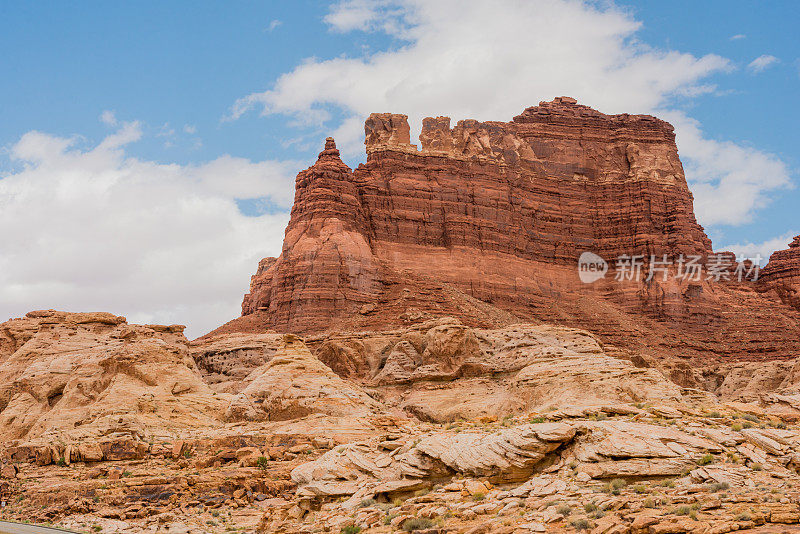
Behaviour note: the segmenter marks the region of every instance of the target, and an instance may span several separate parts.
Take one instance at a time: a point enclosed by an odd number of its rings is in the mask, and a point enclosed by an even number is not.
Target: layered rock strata
[[[762,283],[765,288],[776,291],[784,302],[800,310],[800,236],[796,236],[787,250],[776,251],[770,258],[769,262],[762,274]]]
[[[520,322],[540,321],[587,329],[622,349],[686,358],[758,360],[788,358],[800,351],[800,313],[786,305],[786,290],[766,291],[756,283],[730,275],[734,265],[722,279],[675,279],[675,269],[668,278],[645,281],[647,264],[640,281],[616,280],[616,258],[626,254],[671,259],[695,256],[707,267],[712,244],[694,218],[692,199],[677,152],[672,125],[645,115],[606,115],[563,97],[529,108],[509,122],[461,120],[451,129],[449,117],[425,118],[419,147],[411,144],[407,118],[397,114],[372,114],[365,124],[367,162],[352,171],[343,163],[330,137],[316,164],[297,176],[295,201],[281,256],[262,261],[242,305],[243,315],[214,333],[274,330],[306,334],[329,330],[381,329],[411,324],[446,315],[458,317],[468,326],[497,327]],[[582,283],[578,275],[578,257],[589,250],[611,263],[606,277],[592,284]]]

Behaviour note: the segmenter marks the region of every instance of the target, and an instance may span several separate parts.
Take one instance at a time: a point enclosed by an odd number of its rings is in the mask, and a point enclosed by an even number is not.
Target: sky
[[[452,119],[509,120],[528,106],[566,94],[605,113],[649,113],[672,122],[698,217],[717,249],[767,257],[800,233],[798,173],[800,166],[800,108],[796,104],[800,86],[800,3],[792,1],[624,1],[513,0],[220,2],[197,1],[0,1],[0,321],[37,309],[114,312],[138,323],[187,324],[187,337],[197,337],[239,314],[242,297],[260,258],[279,255],[294,191],[294,175],[313,163],[327,135],[333,135],[350,167],[364,161],[363,122],[370,112],[407,113],[414,137],[424,116],[449,115]]]

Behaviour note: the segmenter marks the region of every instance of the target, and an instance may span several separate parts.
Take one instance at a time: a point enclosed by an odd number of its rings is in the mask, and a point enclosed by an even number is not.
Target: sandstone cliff
[[[767,290],[774,290],[784,302],[800,310],[800,236],[796,236],[788,249],[775,252],[770,258],[769,262],[762,274],[762,286]]]
[[[603,114],[564,96],[527,109],[508,123],[461,120],[451,129],[449,117],[425,118],[419,147],[412,145],[405,115],[373,113],[365,124],[366,163],[351,171],[341,160],[330,137],[316,164],[298,175],[295,202],[280,258],[263,260],[243,301],[242,316],[214,333],[280,331],[305,334],[334,329],[375,329],[407,325],[445,315],[458,317],[468,326],[497,327],[523,321],[538,321],[588,329],[607,342],[628,350],[683,357],[758,359],[790,358],[800,350],[799,313],[785,305],[785,290],[765,290],[749,281],[615,281],[613,260],[621,255],[709,257],[711,242],[694,218],[692,199],[677,152],[672,126],[652,116]],[[593,284],[582,284],[578,277],[577,260],[583,251],[592,251],[612,263],[608,277]]]

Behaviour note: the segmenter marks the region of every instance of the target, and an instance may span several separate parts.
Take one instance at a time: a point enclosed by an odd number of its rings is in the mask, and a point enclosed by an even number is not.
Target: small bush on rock
[[[412,532],[415,530],[422,530],[431,528],[435,526],[435,522],[431,520],[426,518],[417,517],[415,518],[411,518],[403,522],[402,529],[407,532]]]

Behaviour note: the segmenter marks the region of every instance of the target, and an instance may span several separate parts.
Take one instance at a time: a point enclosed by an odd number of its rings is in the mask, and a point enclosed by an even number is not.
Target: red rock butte
[[[517,322],[545,322],[588,329],[612,346],[660,355],[709,358],[762,359],[787,358],[800,352],[797,288],[800,283],[800,247],[777,254],[761,282],[663,280],[618,282],[610,275],[592,284],[580,283],[577,265],[580,254],[589,250],[611,262],[620,255],[701,256],[712,254],[712,243],[694,217],[692,196],[677,151],[674,130],[669,123],[648,115],[606,115],[564,96],[524,110],[510,122],[461,120],[451,129],[449,117],[425,118],[420,138],[421,147],[412,144],[406,115],[372,113],[365,123],[366,163],[353,170],[343,163],[331,137],[314,165],[297,175],[295,200],[280,257],[261,260],[242,305],[242,315],[213,333],[278,331],[310,334],[333,330],[372,330],[407,325],[446,314],[474,327],[495,327]]]

